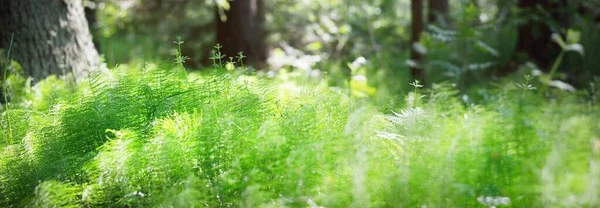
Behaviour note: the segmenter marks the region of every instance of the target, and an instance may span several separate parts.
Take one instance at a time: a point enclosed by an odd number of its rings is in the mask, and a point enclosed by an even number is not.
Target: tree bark
[[[553,63],[560,52],[560,47],[552,41],[551,37],[552,33],[561,33],[561,28],[568,28],[568,15],[563,10],[567,5],[567,0],[560,0],[553,3],[549,0],[519,0],[518,5],[521,14],[526,16],[520,18],[527,20],[518,26],[518,38],[516,48],[516,56],[514,59],[518,62],[523,61],[524,57],[531,60],[541,68],[547,70]],[[551,19],[544,20],[539,18],[527,18],[527,15],[531,15],[544,16],[544,14],[537,14],[540,13],[539,8],[543,8],[547,13],[551,14]],[[559,28],[551,28],[549,21],[554,21]],[[512,69],[513,71],[517,69]]]
[[[266,33],[264,26],[265,16],[263,0],[236,0],[230,2],[230,9],[224,13],[227,17],[225,21],[221,20],[219,12],[216,12],[217,30],[217,42],[222,45],[221,52],[229,57],[235,57],[238,52],[243,52],[247,58],[243,60],[245,64],[249,64],[257,68],[261,68],[265,67],[267,56],[267,52],[264,38]]]
[[[0,0],[0,41],[2,46],[7,47],[13,34],[14,38],[11,51],[11,58],[17,61],[22,65],[25,76],[38,80],[53,74],[62,75],[72,72],[77,80],[83,78],[88,72],[99,64],[99,56],[93,44],[84,11],[82,0]]]
[[[415,64],[411,65],[411,74],[413,78],[418,80],[423,81],[424,77],[422,69],[419,67],[422,56],[415,48],[415,44],[419,42],[421,34],[424,28],[423,11],[423,0],[411,0],[411,39],[410,44],[411,42],[411,47],[410,55],[411,59]]]
[[[451,23],[449,16],[449,4],[448,0],[429,0],[428,5],[428,22],[431,24],[435,24],[444,27],[449,27]]]
[[[88,23],[90,33],[92,34],[92,40],[94,45],[96,49],[99,53],[102,53],[100,46],[100,42],[94,37],[98,30],[98,22],[97,18],[98,10],[98,4],[97,0],[90,0],[88,5],[84,5],[84,9],[85,17]]]

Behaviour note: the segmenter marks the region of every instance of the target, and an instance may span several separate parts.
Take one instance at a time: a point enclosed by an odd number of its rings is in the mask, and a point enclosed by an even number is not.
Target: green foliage
[[[146,0],[142,1],[132,0],[123,1],[117,0],[89,0],[95,2],[93,8],[98,10],[98,29],[95,36],[99,43],[99,50],[105,57],[110,66],[120,63],[127,63],[133,61],[145,61],[154,60],[158,57],[165,57],[173,54],[172,45],[169,44],[174,38],[180,36],[185,40],[194,40],[183,46],[183,51],[191,59],[188,63],[196,67],[200,65],[199,62],[209,57],[208,50],[214,42],[214,34],[216,30],[215,17],[215,6],[222,6],[227,1],[203,0],[172,0],[168,1]]]
[[[270,53],[269,68],[275,72],[298,75],[307,82],[318,82],[322,77],[327,77],[330,84],[345,89],[352,88],[356,95],[363,97],[372,97],[377,104],[394,106],[388,101],[407,88],[405,84],[390,84],[395,82],[409,83],[408,68],[402,60],[407,58],[408,25],[410,16],[409,1],[383,0],[319,1],[264,0],[265,21],[264,25],[269,32],[265,37]],[[106,59],[109,66],[134,61],[142,63],[173,54],[172,46],[168,42],[178,36],[187,41],[182,47],[182,55],[189,56],[186,66],[197,68],[209,67],[211,63],[203,61],[213,56],[210,52],[210,45],[214,44],[216,25],[222,11],[229,9],[229,0],[178,0],[165,2],[156,0],[128,1],[101,0],[98,4],[98,22],[101,36],[96,35],[100,43],[99,49]],[[359,74],[350,73],[346,65],[361,56],[370,61],[361,70]],[[228,56],[224,59],[235,58],[235,54],[221,54]],[[349,84],[347,80],[358,82]]]
[[[28,205],[31,207],[79,207],[80,203],[79,196],[82,192],[81,187],[77,185],[63,183],[55,181],[45,181],[36,187],[34,200]]]
[[[527,76],[521,87],[509,83],[487,93],[492,96],[480,105],[472,104],[450,84],[434,84],[431,89],[420,89],[421,85],[416,81],[403,109],[387,116],[358,100],[327,86],[325,81],[308,85],[291,85],[268,79],[225,71],[227,67],[217,64],[217,70],[206,75],[186,75],[179,64],[146,64],[141,71],[125,66],[93,73],[88,81],[75,85],[51,77],[26,90],[1,112],[0,146],[0,204],[9,207],[29,206],[34,207],[144,207],[148,206],[175,207],[203,206],[216,207],[370,207],[470,207],[508,203],[515,207],[598,207],[600,152],[600,117],[597,105],[579,104],[581,99],[559,91],[554,93],[562,98],[549,101],[527,91],[534,90]]]
[[[429,25],[428,29],[421,39],[420,44],[421,50],[424,55],[425,68],[430,82],[435,83],[450,80],[458,84],[459,89],[463,90],[472,85],[476,84],[487,83],[490,79],[490,75],[500,68],[506,66],[513,59],[512,55],[515,49],[517,34],[517,25],[511,22],[506,23],[499,20],[491,19],[487,19],[488,15],[492,15],[492,13],[481,13],[482,8],[475,7],[472,3],[462,9],[456,19],[454,27],[448,28],[443,28],[433,25]],[[482,17],[487,17],[483,21]]]

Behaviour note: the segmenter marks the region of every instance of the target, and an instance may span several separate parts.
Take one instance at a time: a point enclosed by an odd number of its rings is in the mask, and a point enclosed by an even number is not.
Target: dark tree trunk
[[[519,0],[518,5],[522,19],[527,20],[518,26],[518,36],[514,60],[517,64],[524,61],[531,60],[543,70],[548,70],[560,52],[560,47],[553,41],[551,37],[553,33],[561,33],[563,28],[568,28],[569,24],[569,15],[566,11],[567,1],[563,0],[551,1],[553,0]],[[516,64],[513,64],[513,67],[509,67],[499,73],[501,75],[506,75],[516,70]],[[551,19],[535,18],[531,18],[531,14],[540,17],[546,16],[544,13],[551,13]],[[540,11],[538,8],[543,8],[545,12]],[[557,24],[550,24],[551,21]],[[559,27],[550,27],[554,25]]]
[[[431,25],[431,23],[442,26],[443,27],[449,27],[451,23],[449,16],[449,4],[448,0],[429,0],[428,3],[428,21]]]
[[[257,68],[261,68],[265,67],[267,56],[267,52],[265,42],[265,30],[264,25],[265,17],[263,0],[236,0],[230,2],[230,9],[225,12],[226,20],[222,21],[218,11],[216,16],[217,26],[217,42],[223,46],[221,52],[229,57],[235,57],[238,52],[243,52],[246,57],[244,64],[249,64]]]
[[[411,42],[410,40],[411,46],[411,59],[415,64],[411,65],[411,75],[414,77],[412,78],[424,81],[424,75],[422,69],[419,67],[422,56],[415,48],[415,44],[418,43],[422,32],[424,28],[423,11],[423,0],[411,0],[411,16],[412,20],[411,25]]]
[[[86,5],[84,10],[86,19],[88,23],[90,34],[91,32],[92,36],[93,43],[98,52],[101,53],[101,50],[99,41],[93,36],[97,34],[98,25],[97,14],[98,9],[96,0],[92,1],[88,1],[90,5]]]
[[[0,0],[0,41],[4,47],[8,47],[12,34],[14,38],[11,51],[11,57],[22,65],[24,71],[24,75],[38,80],[53,74],[61,75],[72,72],[77,79],[83,78],[85,74],[99,64],[99,55],[94,47],[85,16],[82,0]]]

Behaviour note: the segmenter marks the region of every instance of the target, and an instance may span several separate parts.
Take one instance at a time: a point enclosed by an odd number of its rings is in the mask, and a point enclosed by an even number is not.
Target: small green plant
[[[181,38],[182,37],[177,37],[177,40],[173,42],[178,45],[175,53],[176,59],[175,57],[175,61],[178,67],[179,71],[178,73],[180,73],[186,80],[186,84],[188,75],[184,66],[184,64],[188,59],[189,61],[189,57],[185,56],[183,56],[181,47],[184,42]]]
[[[188,60],[189,60],[189,57],[185,56],[182,55],[182,51],[181,47],[184,42],[181,38],[182,37],[177,37],[177,40],[172,43],[178,44],[177,45],[177,49],[175,53],[176,58],[175,59],[176,64],[182,69],[184,68],[183,64]]]
[[[238,63],[240,63],[240,67],[244,68],[243,59],[247,57],[243,54],[244,53],[240,51],[235,58],[236,58]]]
[[[557,34],[552,34],[552,40],[561,47],[561,51],[558,56],[555,60],[548,74],[544,74],[540,77],[540,81],[544,84],[539,92],[544,94],[550,86],[556,87],[562,90],[571,91],[575,91],[575,88],[563,82],[558,80],[554,80],[556,74],[562,63],[567,52],[575,52],[582,56],[586,55],[585,54],[584,49],[582,45],[578,43],[580,38],[579,32],[572,30],[568,30],[567,35],[567,41],[564,40],[561,35]]]
[[[529,85],[530,81],[534,79],[531,75],[526,74],[524,75],[525,81],[525,83],[518,83],[517,86],[518,88],[522,89],[522,98],[524,98],[526,91],[532,91],[536,89],[537,88],[530,84]]]
[[[424,97],[422,96],[420,96],[418,90],[418,89],[423,87],[423,85],[421,85],[419,80],[414,80],[410,85],[414,87],[414,89],[413,93],[408,95],[407,99],[409,100],[409,105],[412,107],[417,107],[419,100]]]
[[[225,54],[222,54],[220,50],[222,47],[221,45],[217,43],[214,47],[213,51],[212,49],[211,52],[211,56],[210,58],[213,62],[213,67],[216,69],[222,69],[224,68],[223,61],[224,57],[225,59]]]

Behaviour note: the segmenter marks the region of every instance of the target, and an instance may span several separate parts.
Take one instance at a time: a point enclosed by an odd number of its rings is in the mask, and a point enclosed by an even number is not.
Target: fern
[[[92,72],[88,81],[74,85],[52,77],[32,87],[24,87],[21,95],[11,95],[11,108],[0,111],[0,204],[5,207],[40,206],[111,207],[183,206],[236,207],[301,207],[305,206],[344,207],[354,206],[397,207],[437,206],[442,207],[475,207],[494,199],[529,207],[562,206],[574,197],[581,207],[598,205],[596,194],[600,187],[594,182],[598,171],[598,106],[582,103],[573,94],[548,102],[533,93],[525,93],[509,83],[503,88],[486,91],[489,97],[478,103],[461,95],[452,84],[434,84],[430,90],[419,91],[417,81],[405,108],[387,115],[320,82],[316,85],[296,85],[234,71],[227,71],[221,66],[209,74],[182,76],[180,65],[148,63],[139,70],[123,65],[110,70]],[[573,178],[591,181],[583,184]]]

